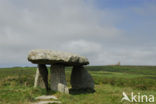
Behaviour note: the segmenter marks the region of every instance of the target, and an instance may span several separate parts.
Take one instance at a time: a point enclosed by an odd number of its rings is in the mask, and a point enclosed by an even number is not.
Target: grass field
[[[87,66],[86,68],[92,76],[94,80],[95,84],[95,88],[96,92],[94,93],[80,93],[70,94],[68,95],[59,93],[51,92],[48,94],[53,94],[57,96],[59,98],[58,100],[62,102],[62,104],[148,104],[146,103],[135,103],[123,102],[121,103],[122,93],[123,91],[127,93],[129,97],[132,91],[133,92],[137,95],[138,93],[143,94],[150,95],[154,95],[156,98],[156,66]],[[46,93],[45,89],[37,88],[33,88],[34,77],[36,68],[34,67],[15,67],[13,68],[0,68],[0,104],[28,104],[35,101],[34,97],[38,96],[46,94]],[[66,78],[69,88],[70,86],[70,78],[71,68],[69,67],[67,68],[66,69]],[[156,104],[156,100],[155,103],[149,103],[152,104]]]

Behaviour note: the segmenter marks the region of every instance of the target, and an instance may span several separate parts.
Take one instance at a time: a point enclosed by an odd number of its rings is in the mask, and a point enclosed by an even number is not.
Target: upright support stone
[[[36,72],[34,84],[34,87],[38,87],[45,88],[45,85],[42,78],[40,72],[39,74],[39,69],[37,67]]]
[[[55,91],[63,92],[64,93],[68,93],[67,82],[66,83],[65,73],[65,69],[64,65],[60,65],[56,64],[55,65],[51,65],[51,89]]]
[[[72,89],[90,89],[94,91],[94,82],[91,76],[86,69],[82,66],[73,66],[71,77],[71,83]]]
[[[45,87],[47,91],[50,90],[48,86],[48,70],[45,64],[38,64],[38,66],[39,72],[43,80]]]

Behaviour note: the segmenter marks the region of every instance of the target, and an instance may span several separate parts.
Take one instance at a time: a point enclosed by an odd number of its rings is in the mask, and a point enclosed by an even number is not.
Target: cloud
[[[100,43],[89,41],[81,40],[74,41],[76,40],[74,40],[66,43],[65,43],[61,46],[61,50],[77,53],[87,56],[89,59],[91,64],[94,65],[110,65],[118,63],[116,62],[121,62],[121,64],[126,65],[155,65],[155,61],[154,61],[156,56],[155,51],[156,53],[156,48],[152,47],[154,48],[139,47],[141,48],[135,47],[125,47],[119,46],[121,47],[109,45],[104,45]],[[112,46],[113,47],[108,47],[108,46]]]
[[[102,48],[101,44],[99,44],[97,43],[84,40],[73,40],[68,42],[63,44],[62,43],[61,49],[66,51],[70,51],[76,53],[83,54],[81,55],[89,56],[94,55],[100,53],[98,52],[102,50]]]
[[[94,2],[85,2],[85,0],[32,0],[23,1],[15,0],[1,0],[0,3],[0,60],[0,67],[6,66],[25,65],[33,65],[27,61],[27,55],[29,50],[40,48],[47,49],[60,50],[72,52],[80,54],[88,57],[92,65],[98,64],[102,65],[114,63],[118,61],[124,61],[123,64],[145,64],[148,62],[140,60],[141,59],[149,59],[148,65],[149,64],[153,64],[153,57],[155,50],[151,51],[151,53],[141,54],[144,51],[139,51],[142,50],[135,47],[130,49],[126,48],[133,46],[128,43],[131,43],[125,34],[127,32],[115,25],[121,22],[124,15],[120,12],[114,13],[115,10],[103,9],[99,9],[92,4]],[[132,60],[134,56],[137,59],[133,62],[129,61],[126,61],[125,57],[128,60]],[[136,46],[139,44],[134,42]],[[136,54],[136,50],[139,50]],[[150,62],[149,58],[152,58]],[[144,47],[146,49],[145,52],[148,50]],[[133,55],[137,54],[137,56]]]

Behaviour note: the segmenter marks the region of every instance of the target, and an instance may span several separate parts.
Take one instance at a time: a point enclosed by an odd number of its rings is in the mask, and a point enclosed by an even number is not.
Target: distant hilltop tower
[[[115,65],[120,66],[120,61]]]
[[[120,61],[116,63],[118,64],[112,64],[112,66],[120,66],[120,62]]]

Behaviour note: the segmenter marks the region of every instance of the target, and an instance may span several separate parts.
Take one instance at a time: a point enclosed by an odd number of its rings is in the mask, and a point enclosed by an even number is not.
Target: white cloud
[[[100,50],[101,51],[102,50],[102,46],[100,44],[88,41],[82,40],[73,40],[71,41],[70,41],[66,43],[62,44],[61,49],[67,51],[69,51],[80,54],[87,56],[98,54]]]
[[[122,61],[126,58],[131,59],[131,57],[136,57],[136,60],[132,63],[128,61],[122,62],[125,64],[129,64],[127,63],[134,64],[143,64],[147,62],[139,60],[143,58],[153,57],[155,50],[150,53],[141,55],[142,51],[139,51],[137,54],[141,56],[132,56],[137,53],[135,53],[134,49],[131,49],[132,52],[124,51],[126,52],[120,52],[120,50],[123,50],[124,43],[123,39],[124,35],[123,35],[125,31],[120,29],[115,26],[115,23],[118,23],[118,20],[121,21],[120,14],[114,13],[114,11],[108,10],[102,10],[95,8],[91,1],[89,4],[83,1],[85,0],[34,0],[21,1],[13,0],[15,1],[9,0],[1,0],[0,3],[0,59],[1,59],[0,63],[0,67],[4,66],[19,65],[32,65],[27,62],[27,55],[29,50],[39,48],[59,50],[69,51],[83,55],[88,57],[92,64],[109,64],[114,63],[121,60]],[[147,64],[153,64],[153,60]],[[125,58],[123,58],[123,54],[125,54]],[[117,46],[119,48],[113,48]]]

